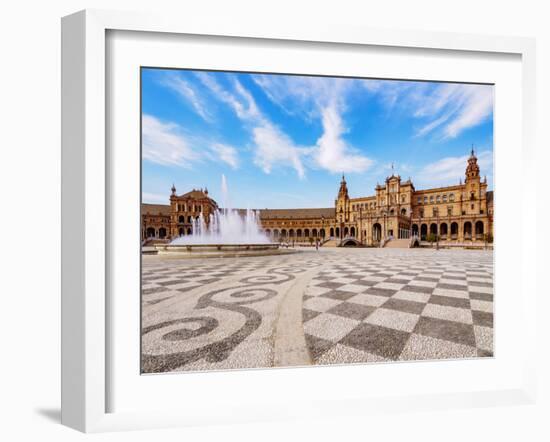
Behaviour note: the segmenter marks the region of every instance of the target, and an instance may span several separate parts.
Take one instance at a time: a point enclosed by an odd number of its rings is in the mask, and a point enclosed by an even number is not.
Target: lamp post
[[[386,209],[384,209],[383,212],[384,227],[383,238],[382,240],[385,241],[387,233],[386,219],[387,213]]]
[[[359,226],[360,232],[359,239],[360,237],[360,242],[363,243],[363,238],[362,221],[362,208],[363,207],[359,206]]]
[[[436,227],[437,225],[436,232],[436,250],[439,250],[439,232],[440,228],[439,223],[439,211],[437,208],[436,213]]]

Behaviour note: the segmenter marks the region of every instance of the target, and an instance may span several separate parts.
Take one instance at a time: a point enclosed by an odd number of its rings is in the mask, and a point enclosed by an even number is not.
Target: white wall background
[[[168,10],[178,14],[212,14],[226,16],[244,15],[251,20],[291,21],[298,22],[345,23],[375,27],[536,36],[538,47],[538,127],[539,169],[531,184],[539,187],[539,220],[549,219],[547,192],[543,191],[548,173],[550,138],[546,129],[550,123],[550,14],[546,1],[525,0],[512,2],[469,0],[446,2],[440,0],[338,1],[274,0],[270,2],[239,0],[170,1],[116,0],[57,0],[51,1],[13,0],[0,8],[0,297],[0,438],[4,440],[81,440],[87,437],[59,425],[60,285],[60,17],[84,8],[106,8],[126,10]],[[550,412],[549,322],[546,318],[550,305],[547,297],[540,302],[540,400],[537,406],[383,416],[365,420],[337,420],[329,422],[296,422],[272,424],[94,435],[94,440],[222,440],[339,440],[371,439],[376,440],[548,440],[550,436],[547,420]],[[539,244],[539,276],[548,266],[548,239]],[[539,221],[537,228],[539,237],[549,230]]]

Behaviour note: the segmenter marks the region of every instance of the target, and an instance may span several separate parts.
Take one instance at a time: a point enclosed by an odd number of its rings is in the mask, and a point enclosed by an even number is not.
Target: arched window
[[[428,227],[427,224],[422,224],[421,227],[420,234],[421,240],[425,240],[427,236]]]
[[[147,227],[146,233],[148,238],[154,238],[155,236],[155,229],[151,227],[149,227],[148,229]]]
[[[379,223],[375,223],[372,228],[373,238],[374,241],[380,241],[381,239],[382,233],[382,229],[380,224]]]
[[[472,225],[470,221],[464,223],[464,236],[469,239],[471,238],[472,232]]]
[[[160,228],[159,231],[159,238],[164,239],[166,236],[166,229],[164,228]]]
[[[178,217],[178,222],[182,224],[185,222],[185,217],[182,215]]]
[[[401,211],[401,215],[406,216],[407,212],[406,208],[402,208]]]
[[[456,239],[458,235],[458,223],[454,222],[452,222],[451,225],[451,239]]]
[[[475,224],[475,230],[476,238],[480,239],[481,238],[483,237],[484,231],[484,225],[482,221],[477,221]]]

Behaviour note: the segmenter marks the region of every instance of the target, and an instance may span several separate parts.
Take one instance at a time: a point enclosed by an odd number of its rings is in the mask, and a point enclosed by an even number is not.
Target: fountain
[[[252,256],[272,254],[291,253],[291,250],[283,250],[279,248],[279,243],[273,243],[262,230],[259,221],[259,212],[248,208],[245,212],[229,208],[230,204],[226,177],[222,174],[222,199],[224,207],[209,215],[207,223],[202,213],[192,222],[192,234],[178,237],[174,239],[168,244],[155,246],[159,254],[176,254],[180,256],[194,257],[225,256]]]

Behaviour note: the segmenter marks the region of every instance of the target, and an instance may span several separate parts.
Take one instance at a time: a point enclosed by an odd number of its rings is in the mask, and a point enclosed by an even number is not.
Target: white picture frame
[[[316,25],[298,27],[258,24],[251,22],[216,22],[187,17],[157,16],[150,14],[87,10],[63,18],[62,25],[62,346],[62,424],[87,432],[193,425],[220,422],[245,422],[302,417],[321,417],[335,415],[363,415],[382,410],[392,412],[415,409],[433,409],[532,403],[535,395],[534,339],[527,339],[522,361],[524,367],[523,376],[503,388],[455,393],[446,392],[358,399],[347,397],[311,400],[308,409],[291,403],[258,409],[252,401],[240,397],[230,401],[241,414],[207,412],[200,408],[193,414],[180,409],[124,412],[109,412],[108,399],[111,386],[108,374],[111,355],[107,337],[111,316],[108,299],[110,257],[107,252],[109,241],[108,219],[110,203],[106,122],[109,115],[107,95],[109,91],[106,76],[107,51],[106,36],[109,31],[131,31],[170,34],[229,37],[292,42],[335,43],[341,45],[365,45],[383,48],[423,49],[460,52],[510,54],[521,57],[522,95],[521,144],[517,151],[522,161],[523,174],[534,169],[535,135],[534,129],[535,85],[535,44],[533,39],[408,31],[395,31]],[[536,244],[525,240],[519,248],[521,255],[521,284],[523,315],[520,320],[526,336],[535,336],[536,301],[535,266],[528,266],[528,256],[536,256]],[[521,191],[522,219],[535,218],[536,192],[525,189]],[[285,378],[296,376],[292,370],[285,370]]]

